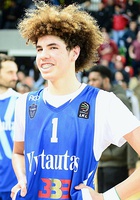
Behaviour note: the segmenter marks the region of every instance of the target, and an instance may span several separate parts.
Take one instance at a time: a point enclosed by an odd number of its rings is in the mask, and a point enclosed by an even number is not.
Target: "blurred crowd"
[[[79,5],[79,9],[83,9],[91,14],[97,21],[100,27],[104,37],[104,43],[100,46],[99,50],[99,54],[100,58],[97,64],[102,65],[108,67],[111,71],[113,75],[113,84],[119,84],[126,89],[133,90],[137,97],[140,103],[140,37],[140,0],[91,0],[87,1],[83,0],[51,0],[49,1],[45,0],[45,2],[56,5],[67,6],[73,3],[77,3]],[[24,13],[27,8],[34,8],[35,4],[32,0],[0,0],[0,29],[16,29],[19,19],[21,19]],[[19,70],[19,80],[17,84],[17,90],[23,93],[31,90],[38,89],[47,85],[46,81],[43,80],[38,71],[34,59],[32,65],[28,71],[23,70]],[[81,81],[88,83],[88,71],[78,72],[77,76]],[[20,65],[18,69],[23,69]]]
[[[97,19],[99,25],[103,28],[110,32],[111,30],[112,29],[121,27],[122,29],[126,28],[129,23],[127,23],[131,20],[134,20],[139,24],[140,2],[139,0],[87,0],[89,1],[81,0],[43,0],[47,3],[58,5],[66,6],[73,3],[77,3],[81,9],[88,11],[91,15]],[[30,0],[0,0],[0,28],[3,29],[15,29],[17,25],[18,21],[23,15],[26,9],[29,8],[33,8],[34,6],[34,1]],[[116,25],[118,18],[116,15],[121,15],[120,20],[120,24],[117,25],[120,27],[116,27]]]

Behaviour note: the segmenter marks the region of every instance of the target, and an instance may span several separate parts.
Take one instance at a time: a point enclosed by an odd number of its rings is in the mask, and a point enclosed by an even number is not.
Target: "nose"
[[[18,77],[16,73],[14,73],[13,76],[13,80],[17,81],[18,79]]]
[[[92,86],[93,85],[93,81],[92,80],[88,80],[88,84]]]
[[[40,57],[43,61],[44,60],[48,58],[50,58],[50,55],[48,51],[46,50],[42,50],[41,55],[40,53]]]

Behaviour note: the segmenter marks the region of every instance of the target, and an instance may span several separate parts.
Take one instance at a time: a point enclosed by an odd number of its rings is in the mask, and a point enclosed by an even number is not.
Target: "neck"
[[[0,88],[0,94],[2,94],[8,91],[9,88],[1,87]]]
[[[110,91],[112,86],[109,82],[104,89],[107,91]]]
[[[77,80],[76,76],[75,78],[68,80],[64,80],[66,81],[62,80],[56,81],[54,82],[48,81],[48,91],[50,94],[57,95],[66,95],[74,92],[79,89],[79,88],[81,85],[81,83]]]

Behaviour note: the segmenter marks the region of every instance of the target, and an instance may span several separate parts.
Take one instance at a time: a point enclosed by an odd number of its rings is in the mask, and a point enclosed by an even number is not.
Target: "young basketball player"
[[[97,167],[99,159],[103,151],[108,145],[113,144],[120,146],[127,141],[140,155],[140,123],[136,118],[118,98],[113,94],[79,82],[76,77],[76,72],[94,65],[98,59],[98,48],[102,42],[102,35],[96,22],[90,15],[83,11],[79,10],[78,6],[73,5],[63,8],[48,5],[43,2],[38,2],[35,9],[26,12],[24,19],[19,24],[19,29],[22,36],[35,45],[37,53],[36,59],[37,65],[44,79],[48,81],[48,87],[38,91],[25,94],[17,101],[15,118],[16,122],[15,131],[13,157],[13,166],[17,176],[18,182],[12,190],[11,195],[14,199],[39,200],[45,199],[90,200],[107,200],[111,199],[116,200],[126,198],[139,190],[140,172],[140,168],[128,179],[105,193],[101,194],[94,191],[94,177]]]

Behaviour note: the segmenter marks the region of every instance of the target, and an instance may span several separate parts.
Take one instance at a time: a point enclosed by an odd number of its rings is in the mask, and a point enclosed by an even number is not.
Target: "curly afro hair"
[[[68,6],[63,8],[60,6],[53,6],[46,3],[42,1],[36,1],[36,9],[28,9],[26,10],[24,18],[19,21],[18,28],[23,38],[27,39],[27,43],[29,42],[36,45],[38,38],[39,38],[45,35],[52,35],[60,37],[66,44],[70,51],[74,47],[78,45],[81,49],[79,57],[76,61],[75,68],[76,72],[81,71],[86,68],[88,68],[96,64],[99,58],[98,55],[98,48],[103,42],[102,34],[98,25],[95,19],[88,14],[88,13],[84,11],[79,9],[78,5],[72,4]]]

